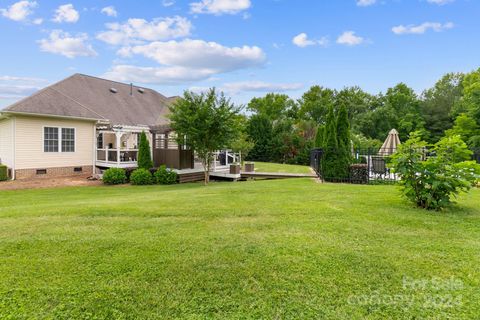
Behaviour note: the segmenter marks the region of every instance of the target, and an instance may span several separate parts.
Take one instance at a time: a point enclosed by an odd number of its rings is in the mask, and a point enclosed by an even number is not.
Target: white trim
[[[2,114],[4,114],[9,115],[7,114],[18,115],[30,116],[43,117],[52,118],[69,119],[78,120],[93,121],[97,122],[102,121],[108,122],[109,120],[105,119],[87,118],[83,117],[67,116],[56,115],[48,114],[28,113],[28,112],[7,111],[3,111]]]

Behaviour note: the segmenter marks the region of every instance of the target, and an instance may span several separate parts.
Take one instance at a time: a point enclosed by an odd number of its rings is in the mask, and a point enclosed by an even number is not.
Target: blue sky
[[[444,73],[456,71],[466,72],[480,67],[480,45],[478,38],[480,27],[480,1],[471,0],[188,0],[114,1],[30,1],[0,0],[0,37],[2,44],[0,66],[0,107],[5,106],[38,89],[78,72],[151,87],[168,96],[181,94],[184,89],[200,90],[213,86],[222,89],[237,102],[246,103],[252,96],[259,96],[271,91],[286,93],[296,98],[314,84],[340,89],[345,86],[358,85],[368,92],[377,93],[403,81],[419,92],[433,85]]]

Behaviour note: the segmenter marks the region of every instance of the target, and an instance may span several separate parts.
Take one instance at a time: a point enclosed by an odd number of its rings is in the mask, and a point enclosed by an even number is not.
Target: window
[[[44,152],[58,152],[59,150],[58,145],[59,147],[59,136],[58,132],[59,130],[58,128],[50,127],[45,127],[44,130]]]
[[[75,129],[73,128],[44,127],[44,152],[75,152]]]
[[[38,169],[37,171],[36,169],[36,174],[38,175],[42,175],[47,174],[47,170],[45,169]]]
[[[73,128],[62,128],[62,152],[75,152],[75,129]]]

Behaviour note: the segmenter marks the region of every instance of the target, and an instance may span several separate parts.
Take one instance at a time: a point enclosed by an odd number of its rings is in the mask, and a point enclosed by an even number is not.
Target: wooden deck
[[[312,173],[308,174],[286,173],[278,173],[258,172],[241,172],[241,177],[242,179],[246,178],[261,179],[276,179],[297,178],[314,178],[318,177],[316,175]]]
[[[252,172],[242,172],[239,174],[230,174],[228,169],[222,168],[219,170],[210,172],[210,178],[223,180],[234,181],[252,179],[277,179],[300,178],[316,178],[317,176],[313,173],[308,174],[286,173]],[[204,175],[203,168],[196,168],[194,169],[176,170],[179,177],[179,182],[181,183],[201,181],[204,179]]]

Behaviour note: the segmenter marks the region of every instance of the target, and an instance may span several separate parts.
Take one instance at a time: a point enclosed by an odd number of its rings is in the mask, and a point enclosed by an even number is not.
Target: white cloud
[[[33,9],[38,6],[36,1],[20,1],[13,4],[7,8],[5,9],[0,9],[0,13],[5,17],[12,20],[17,21],[26,21],[29,15],[33,14]]]
[[[363,7],[370,6],[376,3],[378,1],[374,0],[357,0],[357,6],[361,6]]]
[[[163,6],[165,7],[169,7],[175,4],[175,1],[173,0],[163,0],[162,3]]]
[[[229,14],[236,14],[242,11],[249,9],[251,6],[251,0],[200,0],[202,1],[190,3],[190,8],[192,13],[203,14],[212,14],[216,15]]]
[[[23,77],[9,76],[0,76],[0,98],[7,99],[21,98],[29,95],[39,90],[47,84],[47,80],[38,78]]]
[[[117,12],[114,6],[108,6],[101,9],[101,13],[102,13],[108,16],[113,17],[117,17]]]
[[[97,39],[113,45],[136,43],[141,43],[145,41],[153,41],[164,40],[189,36],[193,27],[191,23],[188,19],[178,16],[173,17],[161,18],[156,18],[149,22],[149,21],[142,19],[129,19],[125,24],[113,23],[106,24],[107,29],[109,30],[101,32],[97,35]]]
[[[144,83],[165,84],[178,84],[210,79],[214,75],[263,65],[266,59],[265,54],[260,48],[254,46],[232,47],[226,47],[214,42],[206,42],[202,40],[195,40],[187,39],[182,41],[154,42],[144,45],[121,48],[118,53],[122,56],[127,57],[137,54],[157,61],[161,66],[155,67],[140,67],[123,63],[112,67],[104,76],[110,79],[126,82],[131,81]]]
[[[440,5],[444,5],[455,1],[456,0],[427,0],[427,2],[434,4]]]
[[[419,25],[408,25],[406,26],[402,25],[396,26],[392,28],[392,32],[398,35],[407,34],[423,34],[429,30],[433,30],[435,32],[439,32],[453,28],[454,24],[450,22],[444,24],[435,22],[426,22]]]
[[[103,75],[104,78],[122,82],[134,82],[150,84],[173,85],[208,79],[213,74],[212,70],[204,69],[192,69],[181,67],[141,67],[130,65],[116,65]]]
[[[69,58],[73,58],[77,56],[96,56],[97,54],[94,50],[91,45],[87,43],[88,37],[86,33],[81,33],[76,36],[72,36],[68,33],[61,30],[53,30],[50,34],[48,39],[43,39],[38,41],[41,51],[48,52],[65,56]]]
[[[350,46],[354,46],[359,45],[365,42],[365,39],[359,36],[355,35],[355,31],[346,31],[338,37],[337,42],[339,44]]]
[[[224,46],[215,42],[208,42],[201,40],[196,40],[187,39],[180,41],[156,42],[152,42],[146,45],[142,45],[130,47],[125,47],[118,51],[121,56],[130,56],[134,54],[141,55],[154,60],[163,65],[172,66],[178,66],[195,69],[206,69],[210,70],[214,73],[220,73],[263,65],[266,58],[265,54],[261,48],[255,46],[229,47]]]
[[[317,45],[324,46],[328,45],[328,38],[324,37],[318,40],[313,40],[309,39],[307,34],[305,33],[300,33],[292,39],[292,43],[299,47],[304,48],[304,47]]]
[[[74,6],[71,4],[66,4],[58,7],[55,12],[55,17],[54,15],[53,21],[59,23],[65,22],[70,23],[76,23],[79,19],[80,16],[77,10],[75,10]]]
[[[34,23],[32,24],[39,25],[43,23],[43,19],[41,18],[36,18],[38,19],[35,19],[31,22]]]
[[[297,90],[303,88],[303,84],[299,83],[271,83],[260,81],[245,81],[243,82],[239,82],[227,83],[222,86],[221,90],[233,94],[237,94],[241,92],[283,92]]]

